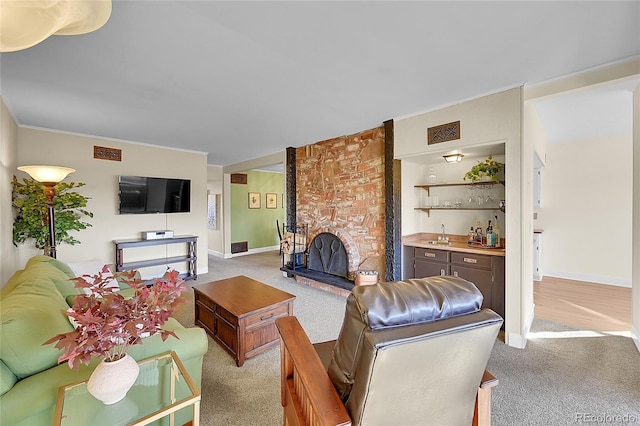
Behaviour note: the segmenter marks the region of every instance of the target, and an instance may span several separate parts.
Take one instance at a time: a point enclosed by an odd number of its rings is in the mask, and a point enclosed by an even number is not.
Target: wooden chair
[[[482,295],[473,284],[458,277],[431,277],[427,278],[355,287],[347,301],[344,321],[338,340],[312,345],[296,317],[284,317],[275,321],[281,337],[281,397],[285,425],[490,425],[490,390],[498,382],[485,368],[503,319],[490,309],[480,310]]]

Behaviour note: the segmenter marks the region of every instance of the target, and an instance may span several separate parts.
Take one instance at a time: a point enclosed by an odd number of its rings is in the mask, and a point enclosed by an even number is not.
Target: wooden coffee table
[[[193,286],[195,297],[195,324],[200,326],[234,358],[238,367],[242,366],[245,360],[263,352],[279,343],[279,335],[275,325],[275,319],[293,314],[293,303],[295,296],[245,276],[235,277]]]

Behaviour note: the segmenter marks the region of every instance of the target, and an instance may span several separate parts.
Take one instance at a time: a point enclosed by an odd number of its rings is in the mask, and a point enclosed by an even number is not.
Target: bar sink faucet
[[[440,241],[448,241],[448,240],[445,234],[445,226],[443,223],[441,226],[442,235],[439,238]]]

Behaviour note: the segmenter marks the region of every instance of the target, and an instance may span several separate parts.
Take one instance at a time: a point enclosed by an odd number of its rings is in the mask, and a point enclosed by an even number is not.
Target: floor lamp
[[[26,172],[35,180],[43,184],[46,201],[47,210],[45,217],[49,230],[48,234],[48,256],[56,259],[56,242],[55,221],[54,202],[56,194],[55,185],[65,179],[68,174],[75,172],[75,169],[65,167],[53,166],[21,166],[16,169]]]

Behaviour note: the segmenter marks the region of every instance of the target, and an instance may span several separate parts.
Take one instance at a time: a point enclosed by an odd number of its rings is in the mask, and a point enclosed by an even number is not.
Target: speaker
[[[171,230],[159,230],[157,231],[143,231],[142,234],[142,239],[147,240],[161,239],[168,238],[173,238],[175,233]]]

